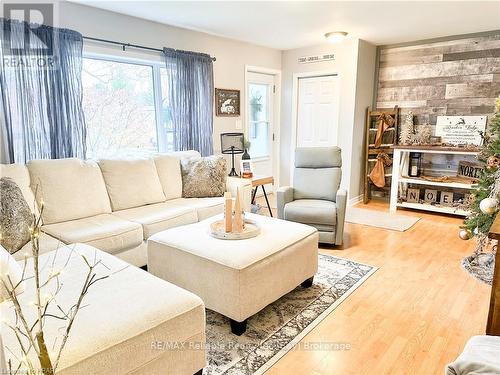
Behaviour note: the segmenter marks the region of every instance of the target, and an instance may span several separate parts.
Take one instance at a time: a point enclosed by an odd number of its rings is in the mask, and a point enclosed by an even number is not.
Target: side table
[[[274,184],[274,180],[273,176],[255,176],[253,177],[252,178],[252,186],[254,189],[252,194],[252,198],[251,203],[255,205],[255,200],[257,191],[259,186],[261,186],[266,202],[269,212],[271,217],[273,217],[272,211],[270,205],[264,185],[269,184]]]

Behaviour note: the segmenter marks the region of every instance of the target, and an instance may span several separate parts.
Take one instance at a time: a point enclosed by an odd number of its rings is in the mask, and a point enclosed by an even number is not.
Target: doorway
[[[267,177],[272,176],[274,180],[274,185],[268,184],[265,189],[269,192],[273,192],[275,186],[279,186],[279,158],[276,156],[279,155],[279,97],[280,71],[278,71],[262,68],[253,68],[247,67],[246,76],[246,126],[245,130],[246,138],[250,143],[249,153],[251,157],[254,176],[263,177]]]
[[[338,144],[338,79],[338,75],[325,75],[327,76],[305,77],[298,79],[297,130],[296,147],[322,147],[333,146]]]
[[[340,79],[337,72],[323,71],[299,73],[293,73],[292,102],[292,120],[290,146],[290,181],[293,181],[294,171],[295,149],[298,147],[317,147],[338,145],[339,139],[339,127]]]

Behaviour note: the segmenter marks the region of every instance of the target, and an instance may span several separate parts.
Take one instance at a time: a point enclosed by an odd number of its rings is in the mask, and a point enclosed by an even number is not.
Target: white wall
[[[363,158],[364,110],[371,104],[374,84],[375,56],[375,47],[363,41],[353,38],[349,38],[341,43],[335,45],[329,44],[291,50],[283,51],[282,56],[282,100],[281,123],[281,164],[280,173],[281,185],[290,184],[290,171],[293,161],[291,157],[293,144],[292,138],[293,74],[313,72],[335,73],[339,74],[340,90],[338,146],[342,148],[343,170],[342,187],[348,189],[349,198],[354,198],[361,194],[360,181],[364,163]],[[335,59],[331,61],[307,64],[298,64],[298,57],[327,53],[335,53]]]
[[[86,36],[113,40],[157,48],[168,47],[207,53],[217,58],[214,64],[214,76],[215,88],[241,89],[241,117],[214,117],[214,152],[218,153],[220,149],[220,132],[237,131],[235,127],[236,120],[240,119],[244,125],[245,116],[244,95],[244,83],[245,65],[251,65],[275,69],[281,69],[281,51],[194,31],[187,30],[99,9],[73,3],[61,2],[59,6],[59,26],[75,30]],[[84,52],[94,52],[123,57],[129,57],[162,61],[160,53],[143,51],[130,48],[124,53],[119,46],[113,46],[97,43],[85,42]]]
[[[352,140],[352,153],[349,194],[352,204],[356,199],[361,199],[360,195],[364,192],[364,180],[363,176],[365,167],[365,146],[366,111],[368,106],[372,106],[374,91],[376,52],[376,47],[362,40],[359,40],[358,51],[357,69],[354,118]]]

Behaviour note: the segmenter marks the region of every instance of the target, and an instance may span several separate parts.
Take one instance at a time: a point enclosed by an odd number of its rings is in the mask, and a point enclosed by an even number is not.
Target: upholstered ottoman
[[[92,264],[98,261],[103,263],[95,268],[97,278],[110,275],[91,287],[83,302],[84,307],[78,313],[57,370],[57,375],[74,375],[93,374],[97,375],[152,374],[190,375],[200,373],[205,364],[205,308],[200,298],[189,292],[162,280],[109,254],[83,244],[65,246],[55,251],[44,254],[40,257],[42,279],[46,280],[54,265],[54,270],[63,269],[59,280],[63,285],[57,296],[57,303],[66,310],[76,302],[88,271],[83,256]],[[67,322],[47,317],[44,329],[46,342],[52,347],[54,341],[59,346]],[[7,360],[12,360],[15,368],[17,362],[11,351],[17,355],[20,351],[15,335],[6,325],[1,325],[1,335]],[[19,295],[20,302],[25,308],[30,322],[35,322],[36,308],[28,306],[34,301],[35,286],[32,278],[28,280],[25,292]],[[11,302],[1,303],[1,316],[8,323],[15,325],[15,314]],[[54,305],[49,312],[55,315],[62,315]],[[31,276],[33,266],[29,265],[27,278]],[[45,290],[46,294],[53,289],[50,285]],[[32,358],[33,363],[38,363],[37,358]],[[22,367],[20,373],[25,373],[26,369]]]
[[[213,221],[222,219],[220,215],[197,223],[174,228],[156,234],[148,239],[148,269],[152,274],[190,291],[201,297],[207,307],[230,318],[233,333],[241,335],[246,329],[246,323],[248,318],[299,285],[310,286],[318,265],[318,234],[315,228],[305,225],[253,214],[247,214],[247,218],[257,223],[262,231],[257,237],[243,240],[221,240],[212,237],[209,232],[210,225]]]

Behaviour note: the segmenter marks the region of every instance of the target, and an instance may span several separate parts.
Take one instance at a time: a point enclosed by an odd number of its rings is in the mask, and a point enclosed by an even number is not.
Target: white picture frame
[[[240,162],[240,172],[242,176],[244,172],[249,172],[253,174],[254,170],[253,167],[253,163],[251,159],[247,159],[243,160],[243,158]]]

